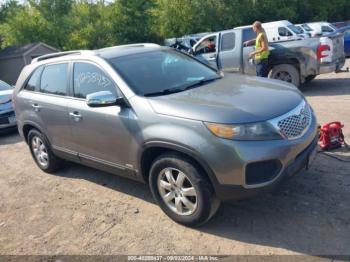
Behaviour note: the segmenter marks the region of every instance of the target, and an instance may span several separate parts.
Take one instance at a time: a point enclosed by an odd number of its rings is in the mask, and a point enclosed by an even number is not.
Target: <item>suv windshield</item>
[[[175,50],[167,49],[161,49],[159,50],[112,58],[109,61],[115,69],[133,90],[136,94],[145,96],[150,95],[160,95],[183,91],[189,88],[194,88],[216,79],[220,77],[216,71],[192,58]]]
[[[0,91],[9,90],[13,89],[12,88],[11,86],[4,82],[0,80]]]

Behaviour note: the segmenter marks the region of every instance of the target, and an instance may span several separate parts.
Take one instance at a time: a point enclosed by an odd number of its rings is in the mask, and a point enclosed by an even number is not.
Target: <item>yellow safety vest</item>
[[[267,59],[269,55],[269,50],[265,51],[264,51],[255,55],[255,60],[260,60]],[[267,34],[260,32],[262,33],[259,33],[256,39],[255,48],[257,50],[261,48],[260,40],[263,35],[267,40],[266,35]]]

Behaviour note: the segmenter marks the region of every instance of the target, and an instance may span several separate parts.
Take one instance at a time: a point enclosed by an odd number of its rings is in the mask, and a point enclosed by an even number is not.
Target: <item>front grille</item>
[[[7,112],[2,114],[1,113],[0,111],[0,125],[9,124],[9,122],[8,118],[15,115],[14,111],[9,111],[11,112]]]
[[[0,117],[0,125],[9,124],[8,118],[7,117],[5,118]]]
[[[301,108],[298,114],[294,114],[286,118],[279,121],[278,122],[278,126],[280,130],[288,139],[292,139],[301,136],[306,128],[310,125],[311,119],[311,114],[309,106],[306,103],[303,108]]]
[[[290,112],[276,119],[272,120],[276,127],[281,133],[285,137],[288,139],[295,139],[301,137],[307,130],[311,123],[312,119],[312,114],[310,106],[304,101]]]

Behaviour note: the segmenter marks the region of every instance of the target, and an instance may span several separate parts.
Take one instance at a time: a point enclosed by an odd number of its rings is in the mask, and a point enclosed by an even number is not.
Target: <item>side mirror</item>
[[[97,92],[87,95],[86,100],[87,105],[91,107],[101,107],[117,105],[121,106],[125,104],[124,98],[120,97],[118,97],[118,98],[109,91],[99,91],[101,92]]]

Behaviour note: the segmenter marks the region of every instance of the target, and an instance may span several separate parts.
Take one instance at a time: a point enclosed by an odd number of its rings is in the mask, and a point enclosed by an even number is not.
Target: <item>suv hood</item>
[[[255,77],[251,77],[238,74],[226,74],[223,78],[202,86],[182,92],[173,94],[149,98],[149,102],[156,113],[166,115],[203,121],[227,124],[237,124],[263,121],[271,119],[284,114],[296,107],[302,101],[303,96],[297,88],[290,84],[281,81]]]

